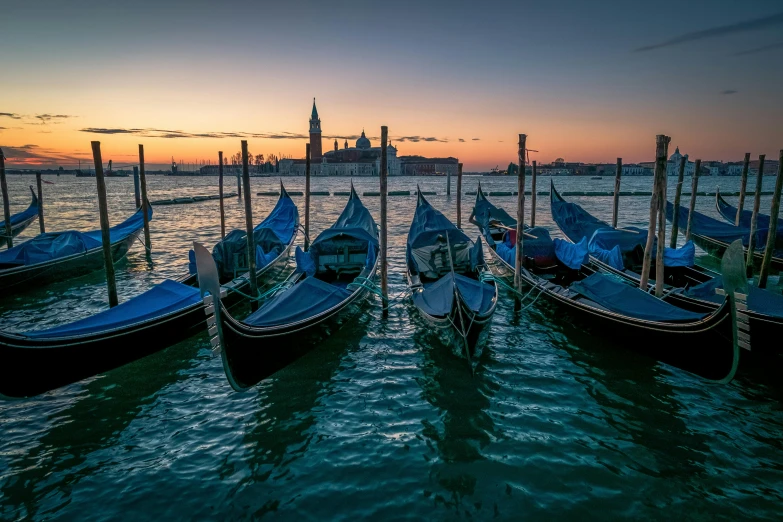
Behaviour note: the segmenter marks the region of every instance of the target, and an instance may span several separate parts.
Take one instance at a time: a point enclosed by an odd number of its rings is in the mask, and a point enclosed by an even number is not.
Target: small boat
[[[751,342],[732,343],[732,300],[724,299],[721,305],[710,313],[700,313],[679,308],[610,275],[602,273],[591,266],[587,250],[564,240],[552,239],[545,227],[526,228],[524,243],[525,265],[519,274],[532,299],[542,295],[583,323],[587,328],[610,337],[623,345],[646,351],[668,362],[673,362],[687,369],[696,369],[710,366],[710,373],[725,375],[724,381],[733,378],[739,359],[739,346]],[[495,222],[491,227],[485,223],[481,230],[487,240],[491,238],[495,248],[490,248],[492,260],[489,264],[494,276],[513,284],[516,249],[515,230],[504,230],[502,239],[493,236],[492,229],[502,230],[503,224]],[[738,270],[740,282],[744,282],[744,270],[736,257],[737,246],[732,251],[729,285],[736,285]],[[477,193],[477,203],[486,207],[486,198]]]
[[[632,227],[617,229],[591,215],[580,206],[567,201],[557,192],[552,184],[550,197],[551,213],[554,221],[569,241],[579,243],[586,239],[592,265],[606,272],[639,286],[643,252],[648,231]],[[724,300],[716,291],[722,287],[722,281],[719,274],[694,264],[693,248],[687,245],[677,250],[666,248],[664,256],[665,274],[665,293],[664,300],[687,310],[709,313],[719,308]],[[758,338],[779,338],[783,333],[783,296],[750,285],[747,300],[747,312],[754,335]],[[779,351],[780,347],[775,343],[757,343],[757,351]],[[656,275],[653,262],[649,276],[653,288]]]
[[[39,207],[39,201],[31,185],[30,188],[32,195],[32,201],[26,210],[10,217],[12,237],[15,237],[29,226],[35,219],[38,215]],[[0,222],[0,247],[8,246],[8,242],[5,236],[6,230],[4,220]]]
[[[736,223],[737,208],[725,201],[719,191],[716,192],[716,207],[718,212],[724,220],[733,225]],[[738,226],[750,229],[752,218],[752,211],[744,209],[741,214]],[[771,221],[770,216],[760,213],[757,216],[757,228],[766,230],[769,229]],[[783,236],[783,221],[779,220],[778,221],[776,238]]]
[[[412,294],[412,301],[422,318],[438,333],[443,335],[451,347],[464,354],[473,369],[473,358],[480,343],[480,335],[490,321],[498,302],[498,289],[493,278],[484,279],[491,274],[484,260],[481,238],[475,243],[441,213],[429,204],[419,190],[417,205],[407,238],[406,261],[408,284]]]
[[[49,329],[18,333],[0,332],[0,395],[8,397],[24,397],[36,395],[118,367],[166,348],[203,330],[203,307],[196,273],[174,280],[165,280],[151,289],[119,305],[84,319]],[[284,191],[270,215],[254,229],[260,233],[268,229],[279,237],[273,260],[258,265],[257,278],[277,282],[288,264],[290,250],[295,241],[299,224],[298,209]],[[228,281],[222,287],[226,306],[232,306],[242,301],[240,296],[248,291],[249,281],[246,274]]]
[[[747,251],[750,235],[750,226],[736,226],[694,211],[691,227],[691,236],[694,242],[709,254],[720,258],[730,244],[736,240],[740,240],[747,255]],[[759,219],[755,233],[753,257],[754,263],[759,267],[763,259],[767,238],[767,228],[763,228]],[[783,234],[777,234],[775,248],[771,262],[771,267],[777,270],[783,270]],[[681,206],[679,210],[679,220],[680,228],[684,229],[688,221],[689,209]],[[667,220],[671,221],[674,212],[672,204],[667,200],[666,207],[666,214]]]
[[[379,244],[377,225],[352,186],[350,196],[346,206],[336,222],[317,236],[306,253],[297,246],[296,255],[297,269],[260,304],[259,308],[241,321],[232,316],[220,291],[218,269],[214,259],[202,245],[195,243],[194,247],[200,287],[207,313],[207,325],[213,348],[220,349],[226,376],[233,389],[242,392],[280,370],[317,346],[315,339],[328,334],[328,330],[359,311],[361,305],[368,293],[379,262],[377,254]]]
[[[7,295],[14,292],[20,292],[32,287],[72,278],[100,269],[104,266],[102,248],[101,229],[84,233],[73,230],[69,231],[41,234],[0,254],[0,289]],[[112,257],[115,263],[124,257],[143,227],[143,218],[141,208],[123,222],[110,228],[110,236]],[[149,206],[149,219],[152,219],[152,208]]]
[[[601,180],[604,179],[600,176],[593,176],[589,179],[594,180]]]

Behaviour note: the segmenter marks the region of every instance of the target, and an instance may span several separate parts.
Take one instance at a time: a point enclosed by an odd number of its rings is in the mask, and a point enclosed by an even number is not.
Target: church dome
[[[361,136],[357,141],[356,144],[356,148],[361,149],[369,149],[371,146],[370,139],[366,138],[364,130],[363,129]]]
[[[671,161],[678,162],[682,156],[680,152],[678,147],[676,147],[675,153],[670,156],[669,161]]]

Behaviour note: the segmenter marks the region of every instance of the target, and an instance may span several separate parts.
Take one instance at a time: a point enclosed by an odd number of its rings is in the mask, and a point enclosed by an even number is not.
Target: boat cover
[[[729,204],[719,195],[717,197],[717,208],[722,217],[732,224],[735,223],[737,208]],[[751,225],[752,217],[752,211],[743,209],[740,218],[740,226],[749,229]],[[757,227],[761,229],[769,229],[770,225],[770,216],[760,213],[757,216]],[[783,234],[783,224],[779,219],[777,227],[777,235]]]
[[[84,233],[76,231],[70,231],[41,234],[4,252],[0,253],[0,265],[10,265],[25,266],[44,262],[74,254],[82,253],[95,248],[102,246],[101,231],[97,230]],[[110,228],[110,242],[114,244],[123,240],[143,227],[143,216],[141,210],[139,210],[125,221]],[[149,206],[149,218],[152,219],[153,207]]]
[[[742,226],[738,227],[718,220],[701,213],[694,211],[691,227],[692,233],[729,244],[739,238],[742,242],[743,246],[747,247],[750,234],[750,228]],[[755,244],[758,250],[763,250],[766,244],[767,233],[767,229],[759,228],[756,232]],[[681,206],[679,210],[679,223],[686,224],[688,220],[689,209]],[[673,205],[667,201],[666,206],[667,220],[671,221],[673,214]]]
[[[504,210],[497,207],[487,200],[479,184],[476,200],[473,211],[474,218],[481,228],[483,232],[486,232],[490,221],[496,220],[508,227],[516,227],[517,222]]]
[[[266,302],[255,312],[246,318],[243,322],[252,326],[269,327],[284,325],[308,319],[326,311],[339,304],[350,296],[352,292],[320,280],[314,277],[307,277],[294,286]]]
[[[295,251],[296,273],[303,273],[310,277],[315,276],[317,269],[317,265],[310,252],[303,251],[301,247],[297,246]]]
[[[533,227],[525,230],[525,235],[523,243],[524,254],[526,258],[533,259],[536,266],[543,268],[548,268],[555,265],[557,259],[554,249],[554,244],[547,229],[542,227]],[[510,266],[515,267],[516,245],[511,243],[511,238],[509,234],[505,234],[502,242],[496,245],[496,253]],[[531,237],[535,235],[535,239]]]
[[[115,307],[78,321],[49,329],[23,333],[26,337],[38,339],[67,337],[101,333],[167,315],[197,304],[201,301],[199,289],[170,280],[165,280],[153,288]]]
[[[412,299],[415,305],[424,312],[432,316],[440,317],[448,315],[451,311],[454,303],[454,286],[456,286],[465,304],[471,311],[480,315],[487,313],[492,308],[492,300],[495,294],[495,290],[493,286],[467,277],[462,275],[449,273],[434,282],[425,284],[423,291],[414,292]]]
[[[267,255],[274,259],[283,251],[290,241],[296,229],[298,221],[298,209],[286,191],[282,189],[281,195],[272,211],[253,231],[254,243],[257,247],[261,247],[264,257],[260,260],[257,253],[256,257],[257,261],[265,260]],[[231,274],[236,270],[246,271],[247,234],[244,230],[236,229],[228,233],[223,240],[217,243],[213,249],[213,255],[220,274],[225,275]],[[234,262],[236,254],[239,265],[235,267]],[[257,269],[262,267],[257,264]]]
[[[703,319],[705,315],[684,310],[663,301],[637,288],[600,273],[595,273],[590,276],[569,286],[569,289],[597,303],[604,308],[619,314],[643,320],[662,322],[689,322]]]
[[[557,238],[553,240],[555,253],[558,259],[561,263],[574,270],[580,269],[583,264],[589,264],[589,255],[587,238],[583,237],[578,243],[574,243],[561,239]]]
[[[37,196],[33,192],[32,200],[28,208],[21,212],[10,216],[10,221],[12,228],[18,224],[37,216],[39,207]],[[5,221],[0,219],[0,234],[5,234]]]
[[[351,194],[345,208],[334,224],[329,228],[320,233],[310,247],[318,252],[318,245],[338,236],[349,236],[359,240],[364,240],[376,246],[379,245],[377,226],[372,216],[362,203],[352,185],[351,187]]]
[[[441,213],[429,204],[420,193],[419,198],[407,240],[407,257],[409,265],[413,267],[419,272],[433,279],[441,275],[451,271],[452,265],[457,272],[467,269],[470,265],[470,239]],[[451,261],[448,260],[448,252],[450,246],[451,252]]]
[[[783,295],[777,294],[765,289],[761,289],[755,286],[748,285],[749,292],[747,299],[747,305],[750,310],[757,313],[778,318],[783,318]],[[716,290],[723,287],[722,276],[717,276],[712,279],[704,283],[687,289],[683,294],[688,296],[717,303],[721,303],[725,297],[716,294]]]
[[[611,225],[598,219],[586,211],[579,205],[563,200],[552,186],[553,196],[551,202],[551,212],[553,219],[558,226],[569,239],[574,242],[578,242],[582,238],[592,238],[596,231],[602,229],[612,229]],[[633,237],[629,235],[629,239]]]
[[[624,262],[622,253],[619,245],[616,245],[608,250],[592,244],[588,245],[590,256],[609,266],[618,270],[624,270]]]

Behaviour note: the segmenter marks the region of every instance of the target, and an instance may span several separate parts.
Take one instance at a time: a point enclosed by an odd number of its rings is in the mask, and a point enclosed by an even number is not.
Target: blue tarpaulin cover
[[[682,247],[677,249],[673,249],[666,247],[664,250],[664,267],[691,267],[695,265],[695,247],[693,241],[689,241]],[[655,250],[651,258],[655,258]]]
[[[587,245],[587,240],[584,236],[578,243],[572,243],[568,241],[557,238],[553,240],[555,253],[560,262],[572,269],[576,270],[580,269],[583,264],[589,263],[589,253]]]
[[[166,315],[188,307],[201,301],[199,289],[169,280],[165,280],[150,290],[114,307],[84,319],[50,329],[24,333],[23,335],[32,338],[54,338],[98,333],[126,326]]]
[[[310,277],[315,276],[317,270],[315,261],[314,261],[310,252],[303,251],[301,247],[297,246],[295,251],[296,273],[303,273]]]
[[[602,229],[612,229],[611,225],[598,219],[587,212],[579,205],[562,200],[552,186],[553,196],[551,203],[551,212],[553,219],[558,226],[569,239],[574,242],[578,242],[583,238],[592,238],[596,231]],[[607,245],[601,248],[608,249]]]
[[[441,213],[429,204],[423,196],[419,194],[416,210],[408,233],[406,253],[408,264],[418,272],[434,278],[439,274],[450,269],[449,261],[438,263],[450,246],[451,252],[451,264],[461,270],[463,266],[469,266],[470,262],[468,249],[470,244],[470,239],[447,218]],[[436,259],[433,255],[435,251],[441,252]],[[439,243],[439,237],[444,238]]]
[[[337,305],[350,296],[352,292],[331,284],[322,281],[314,277],[307,277],[291,288],[276,296],[262,305],[259,309],[244,320],[246,324],[262,327],[271,327],[303,320],[317,315]]]
[[[476,200],[473,211],[474,218],[481,228],[483,232],[486,232],[490,221],[496,220],[508,227],[516,227],[517,222],[504,210],[497,207],[487,200],[479,184]]]
[[[416,306],[429,315],[442,317],[450,313],[452,309],[454,297],[454,285],[456,285],[466,305],[472,312],[482,314],[488,312],[491,307],[495,292],[494,287],[488,284],[457,274],[448,273],[436,281],[425,285],[424,290],[419,292],[414,292],[412,299]]]
[[[607,224],[605,228],[597,229],[589,239],[588,246],[591,252],[594,250],[610,250],[618,246],[621,254],[629,252],[638,247],[644,249],[647,237],[647,231],[634,227],[626,227],[623,229],[615,229]],[[570,238],[571,236],[565,229],[564,231]]]
[[[594,274],[570,285],[569,289],[597,303],[607,309],[619,314],[644,320],[666,322],[687,322],[694,321],[704,318],[705,314],[690,312],[667,303],[639,289],[599,273]]]
[[[557,259],[554,248],[554,244],[548,230],[542,227],[534,227],[526,230],[523,245],[524,253],[526,258],[532,258],[537,266],[547,268],[555,265]],[[510,266],[515,267],[516,245],[511,243],[511,239],[509,234],[505,234],[502,242],[496,245],[496,253]]]
[[[747,305],[750,310],[762,314],[779,318],[783,318],[783,295],[777,294],[765,289],[761,289],[755,286],[748,285],[749,293],[748,292]],[[687,289],[684,293],[685,295],[700,299],[707,300],[717,303],[721,303],[725,297],[716,294],[716,290],[723,287],[721,276],[717,276],[712,279],[704,283]]]
[[[101,247],[102,242],[100,230],[83,233],[76,231],[70,231],[41,234],[19,245],[0,253],[0,264],[25,266],[44,262]],[[112,244],[123,240],[143,227],[143,216],[140,209],[125,221],[110,228],[110,239]],[[149,206],[149,218],[152,219],[152,208]]]
[[[608,250],[602,248],[591,244],[589,251],[590,255],[609,266],[618,270],[624,270],[623,256],[619,244]]]
[[[722,197],[717,197],[717,206],[720,214],[732,224],[735,223],[737,208],[728,204]],[[743,209],[740,219],[739,226],[749,229],[751,225],[752,217],[752,211]],[[761,229],[769,229],[770,225],[770,216],[759,213],[757,216],[757,227]],[[783,235],[783,223],[779,219],[777,227],[777,236]]]
[[[691,227],[692,233],[721,241],[729,244],[738,239],[742,240],[743,246],[747,247],[749,241],[750,231],[749,227],[739,227],[718,220],[698,212],[694,211]],[[767,229],[759,228],[756,233],[755,245],[759,251],[765,248],[767,236]],[[679,210],[679,224],[686,224],[688,220],[689,209],[681,206]],[[666,206],[667,220],[671,221],[673,214],[673,205],[667,201]]]
[[[347,204],[335,223],[329,228],[320,233],[312,244],[312,248],[317,251],[318,244],[325,242],[334,237],[345,235],[353,237],[360,240],[365,240],[378,247],[379,243],[377,232],[377,226],[372,216],[362,203],[352,185],[351,187],[351,195]]]

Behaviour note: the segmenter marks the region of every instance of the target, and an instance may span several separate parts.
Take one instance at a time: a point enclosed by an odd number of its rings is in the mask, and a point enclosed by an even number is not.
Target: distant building
[[[688,160],[688,156],[687,154],[683,156],[680,152],[678,146],[673,154],[671,155],[667,163],[667,176],[679,176],[679,168],[680,162],[683,157],[686,159],[685,170],[685,176],[692,176],[695,170],[695,163]]]
[[[402,175],[411,176],[436,176],[451,175],[456,176],[458,171],[458,159],[453,157],[443,158],[428,158],[420,156],[405,156],[400,158]]]

